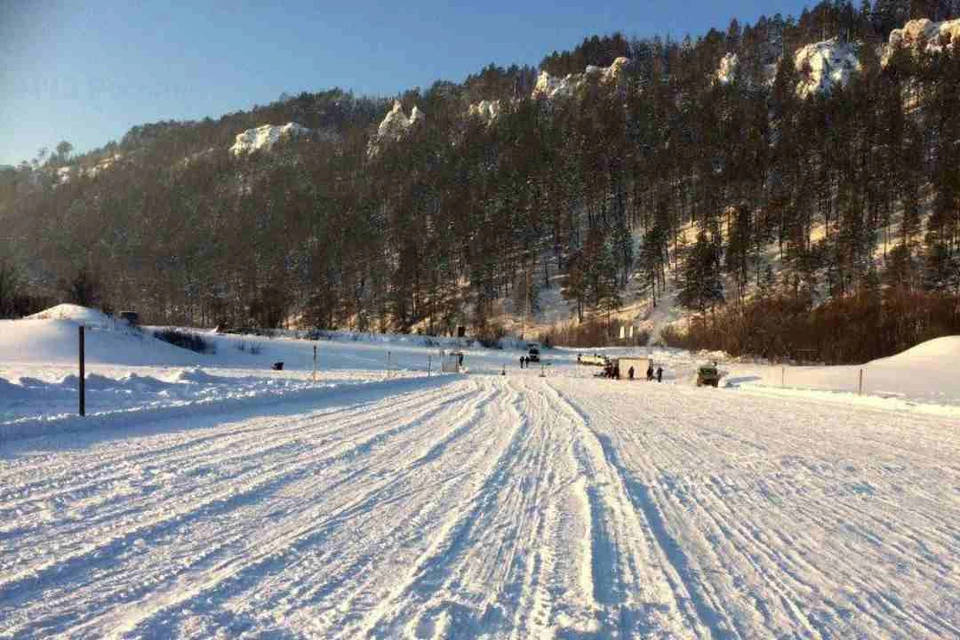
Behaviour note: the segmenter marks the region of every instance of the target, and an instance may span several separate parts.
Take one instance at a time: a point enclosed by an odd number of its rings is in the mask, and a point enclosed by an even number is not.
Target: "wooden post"
[[[858,395],[862,395],[863,389],[863,370],[862,367],[859,371],[858,393]]]
[[[82,324],[79,328],[79,416],[85,416],[85,328]]]
[[[785,386],[784,380],[785,382],[785,366],[781,366],[781,388]]]
[[[318,349],[317,345],[313,345],[313,373],[312,378],[315,383],[317,379],[317,369]]]
[[[388,351],[387,356],[387,376],[389,379],[391,372],[391,353],[392,352]]]

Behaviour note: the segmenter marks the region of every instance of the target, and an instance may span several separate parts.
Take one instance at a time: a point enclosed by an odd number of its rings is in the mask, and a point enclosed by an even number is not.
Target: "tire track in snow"
[[[245,505],[249,499],[264,496],[295,480],[306,477],[312,472],[336,460],[367,451],[377,443],[417,426],[421,421],[448,409],[456,408],[458,401],[471,392],[450,397],[443,403],[425,404],[431,409],[425,414],[368,438],[355,438],[346,443],[340,442],[332,443],[327,456],[291,465],[291,461],[304,457],[305,449],[297,446],[289,455],[269,465],[254,464],[247,475],[252,481],[238,487],[236,478],[229,478],[231,484],[173,513],[168,513],[166,505],[161,505],[155,513],[142,514],[135,526],[121,529],[107,540],[98,540],[92,545],[87,545],[77,553],[59,556],[56,562],[44,566],[28,568],[0,583],[0,612],[7,602],[21,603],[29,598],[33,589],[42,588],[55,576],[58,584],[79,572],[86,573],[114,562],[116,557],[131,547],[134,540],[159,539],[198,520],[212,518]],[[307,431],[301,429],[296,431],[301,436],[309,435]]]
[[[198,493],[199,499],[194,506],[181,509],[168,517],[145,518],[157,525],[176,524],[192,511],[210,516],[209,508],[220,505],[229,509],[231,504],[256,491],[280,485],[285,478],[304,473],[303,465],[288,470],[286,476],[280,475],[273,479],[274,485],[269,484],[269,473],[275,469],[288,468],[290,459],[295,459],[303,454],[303,446],[295,446],[299,440],[290,441],[290,434],[303,435],[303,424],[310,420],[300,420],[294,427],[286,429],[266,442],[253,441],[250,446],[236,454],[220,459],[220,465],[235,458],[246,459],[252,456],[259,458],[274,445],[273,450],[289,454],[265,467],[259,459],[253,459],[237,474],[224,474],[218,477],[214,491],[210,492],[210,487],[200,487],[197,491],[177,498],[192,498],[194,493]],[[155,500],[142,504],[124,504],[124,510],[136,523],[143,523],[145,510],[148,516],[165,514],[169,508],[164,495]],[[63,571],[63,566],[85,556],[101,553],[101,548],[108,544],[101,541],[99,545],[84,545],[85,549],[78,554],[59,554],[59,561],[50,566],[60,566],[59,572]],[[41,575],[51,567],[32,566],[18,571],[22,575]],[[378,434],[356,446],[361,449],[394,434],[389,432]],[[125,528],[123,521],[116,523],[117,514],[106,514],[104,520],[114,520],[109,536],[117,538],[112,530]],[[88,520],[77,526],[86,539],[90,536],[90,529],[97,522]],[[149,525],[140,524],[131,531],[127,531],[123,538],[138,537]],[[3,602],[10,580],[0,578],[0,602]],[[331,442],[327,451],[344,446],[343,442]],[[59,540],[59,547],[67,547],[69,543]],[[355,438],[345,446],[360,442],[359,438]],[[238,491],[231,483],[241,484],[242,489]],[[456,402],[456,397],[447,401],[452,407]],[[253,476],[253,483],[242,484]],[[61,537],[63,532],[49,532]],[[360,435],[374,429],[373,427],[363,431]],[[177,460],[177,467],[182,466],[182,461]],[[422,403],[428,406],[432,403]]]
[[[123,616],[123,630],[141,635],[165,635],[161,616],[178,608],[185,600],[200,598],[207,607],[214,607],[232,597],[233,593],[243,593],[256,585],[259,589],[270,576],[297,567],[297,558],[313,546],[326,540],[332,531],[348,523],[353,526],[359,518],[377,508],[403,501],[434,488],[429,486],[413,488],[402,494],[396,490],[400,474],[378,478],[373,489],[341,506],[333,514],[322,514],[318,505],[311,503],[304,507],[300,517],[288,518],[291,522],[243,545],[243,549],[231,549],[231,556],[219,560],[196,575],[184,574],[163,593],[152,593],[149,606],[135,605]],[[459,406],[462,395],[441,403],[455,408],[454,427],[462,420],[468,420],[484,401],[475,404],[472,411]],[[297,488],[297,493],[308,496],[320,493],[318,486],[304,485]],[[441,414],[434,409],[417,420],[426,423],[439,418]],[[384,455],[388,464],[396,460],[396,455]],[[358,482],[359,478],[351,477],[351,484]],[[245,559],[241,563],[236,560],[238,555]]]
[[[163,448],[145,447],[137,453],[131,453],[126,446],[104,451],[90,464],[85,464],[88,456],[70,456],[66,464],[57,457],[49,466],[32,458],[29,465],[11,465],[12,470],[0,475],[0,509],[6,510],[31,501],[45,499],[71,492],[94,488],[105,480],[122,479],[126,473],[106,473],[120,466],[134,466],[138,461],[146,460],[155,466],[170,460],[183,461],[187,452],[194,457],[206,457],[234,447],[258,434],[266,434],[274,440],[282,441],[304,423],[321,416],[334,413],[346,419],[359,418],[361,422],[366,420],[366,411],[383,400],[372,400],[350,406],[345,412],[342,407],[326,409],[295,418],[290,425],[291,420],[278,420],[262,425],[236,429],[228,427],[228,434],[223,427],[204,428],[193,433],[193,429],[181,430],[172,435],[147,436],[147,438],[172,439],[174,443]],[[446,391],[442,388],[425,392],[408,392],[395,399],[391,408],[399,414],[407,405],[420,406],[429,404]],[[26,473],[39,479],[25,484],[17,472]],[[73,485],[61,485],[65,482],[88,477],[93,480]],[[34,496],[33,491],[52,486],[57,488]],[[117,439],[123,445],[128,441],[118,434]],[[136,438],[138,434],[124,434],[129,438]],[[59,467],[53,474],[49,467]]]
[[[620,463],[627,469],[642,470],[652,499],[658,502],[666,524],[679,533],[697,566],[721,568],[720,573],[701,572],[703,579],[717,586],[716,594],[744,626],[737,633],[779,633],[829,636],[863,634],[902,637],[939,637],[956,635],[957,619],[949,613],[949,599],[930,600],[930,593],[947,593],[956,581],[937,570],[925,578],[919,577],[925,567],[937,567],[937,563],[922,562],[915,577],[912,570],[918,549],[902,534],[922,529],[935,537],[951,528],[928,525],[924,519],[928,503],[952,511],[944,500],[944,486],[935,484],[921,499],[897,499],[888,506],[867,495],[845,492],[841,473],[848,463],[829,459],[844,451],[863,470],[863,461],[885,475],[887,451],[881,447],[879,460],[858,440],[859,434],[890,433],[900,424],[916,434],[908,447],[925,453],[934,440],[938,449],[956,449],[958,438],[946,438],[938,420],[908,420],[899,414],[887,414],[891,424],[870,422],[880,416],[847,416],[851,424],[832,422],[833,416],[814,405],[799,409],[798,419],[779,426],[779,403],[743,402],[737,397],[642,385],[607,384],[595,394],[572,394],[605,431],[622,440],[611,449],[631,455]],[[929,457],[899,458],[912,477],[895,478],[909,488],[925,486],[913,479],[943,472],[943,466],[926,470]],[[808,476],[796,476],[778,460],[785,444],[803,460],[818,461]],[[713,479],[726,471],[740,482],[749,482],[734,493],[722,493]],[[937,549],[939,557],[957,557],[960,544]],[[729,429],[747,438],[716,439]],[[927,594],[918,600],[895,596],[905,593]],[[702,410],[689,411],[692,402],[707,403]],[[888,567],[895,560],[900,568],[895,578]],[[846,532],[848,526],[856,537],[862,530],[864,543]],[[871,570],[865,571],[864,559],[872,557]],[[730,581],[731,575],[747,578],[747,582]],[[767,623],[765,610],[778,617]],[[755,419],[771,418],[770,426]],[[707,546],[689,546],[701,539]],[[884,535],[891,521],[898,524]],[[898,558],[907,547],[912,553]]]
[[[210,605],[214,606],[250,589],[254,583],[260,593],[272,578],[295,576],[301,565],[316,559],[310,549],[321,542],[337,545],[332,537],[348,523],[351,527],[364,527],[367,520],[379,510],[398,507],[400,511],[391,519],[394,528],[403,527],[406,520],[413,520],[426,525],[424,515],[417,509],[408,509],[406,505],[415,505],[412,499],[427,495],[441,495],[453,489],[450,477],[427,483],[413,481],[420,465],[404,465],[388,474],[375,474],[374,488],[351,502],[349,509],[337,511],[337,515],[307,526],[310,535],[292,536],[282,544],[282,552],[263,564],[253,563],[231,577],[227,588],[219,587],[203,599]],[[336,558],[336,565],[320,572],[333,583],[314,585],[309,582],[297,584],[298,599],[305,599],[309,604],[333,596],[337,590],[341,598],[351,596],[342,589],[361,589],[355,583],[355,579],[376,570],[369,555],[343,567],[343,548]],[[473,427],[494,395],[487,390],[458,412],[451,424],[450,433],[442,435],[436,444],[427,443],[420,448],[431,452],[441,446],[449,446]],[[271,605],[274,616],[286,617],[292,614],[288,607]],[[386,464],[396,464],[397,456],[389,452],[382,455]],[[299,492],[307,494],[317,492],[312,487],[301,487]],[[275,544],[276,535],[271,535],[270,545]]]
[[[638,536],[649,540],[648,531],[655,544],[654,553],[663,569],[661,577],[669,586],[676,609],[684,613],[690,630],[697,634],[723,638],[728,635],[720,623],[729,621],[729,617],[716,607],[700,580],[693,575],[685,552],[667,530],[660,511],[646,493],[646,487],[637,481],[622,465],[614,450],[590,427],[590,416],[559,390],[547,383],[547,387],[555,397],[563,412],[578,424],[586,447],[593,445],[592,460],[586,464],[593,475],[602,469],[603,477],[614,486],[619,512],[642,516],[645,527],[637,520]],[[602,531],[594,546],[599,546],[601,554],[607,553],[610,544],[605,533],[606,524],[600,521],[596,526]],[[610,569],[618,583],[619,597],[625,589],[624,578],[615,574],[616,569]],[[623,627],[624,622],[633,622],[620,614],[621,635],[630,630]],[[594,522],[604,517],[594,505],[595,498],[590,510],[595,511]],[[600,595],[611,601],[612,595],[601,586]],[[635,576],[629,576],[630,581],[639,582]],[[619,599],[605,604],[623,601]]]
[[[437,617],[443,614],[463,633],[476,635],[480,628],[502,623],[500,614],[495,608],[487,607],[479,617],[472,608],[454,601],[436,601],[436,595],[444,593],[443,586],[454,573],[457,562],[467,550],[467,542],[486,513],[491,513],[496,504],[498,495],[515,463],[523,455],[525,439],[529,432],[529,420],[515,408],[521,398],[509,381],[502,381],[510,393],[504,404],[511,417],[508,443],[492,462],[488,462],[477,474],[476,488],[471,492],[442,524],[427,550],[417,560],[404,579],[396,585],[385,599],[386,603],[354,629],[345,629],[345,637],[355,634],[379,637],[393,637],[406,628],[408,633],[429,634],[436,630]],[[497,428],[504,429],[501,422]]]

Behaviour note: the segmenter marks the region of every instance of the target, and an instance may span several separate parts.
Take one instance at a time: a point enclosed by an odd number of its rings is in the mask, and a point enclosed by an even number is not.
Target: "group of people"
[[[525,356],[521,356],[520,359],[520,367],[521,369],[528,368],[531,361],[530,357]]]
[[[621,375],[618,362],[614,361],[605,366],[603,372],[597,375],[605,377],[616,379],[620,379]],[[662,382],[663,368],[658,366],[655,371],[651,363],[646,372],[646,377],[647,381],[653,381],[655,378],[657,382]],[[632,365],[627,371],[628,380],[634,380],[636,372]]]
[[[646,372],[646,377],[647,381],[652,381],[656,377],[657,382],[662,382],[663,368],[658,366],[655,372],[651,363]],[[635,372],[633,367],[631,366],[628,371],[629,380],[633,380]]]

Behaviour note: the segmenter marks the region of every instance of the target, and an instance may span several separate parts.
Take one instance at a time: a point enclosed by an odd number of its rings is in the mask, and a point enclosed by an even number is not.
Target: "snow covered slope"
[[[861,365],[810,367],[789,367],[731,364],[730,384],[746,387],[760,385],[766,388],[785,387],[790,390],[816,389],[833,392],[857,393],[860,385],[860,372],[863,371],[863,391],[866,395],[893,400],[899,399],[910,402],[923,402],[960,408],[960,378],[957,374],[960,363],[960,336],[949,336],[926,342],[900,354]]]
[[[957,637],[960,633],[960,506],[953,488],[960,485],[960,431],[952,420],[678,386],[548,377],[512,369],[511,374],[390,381],[280,405],[234,407],[222,413],[195,413],[133,423],[125,431],[90,432],[0,444],[0,635],[18,637],[610,638]]]
[[[309,134],[311,130],[296,123],[291,122],[281,126],[273,125],[265,125],[244,131],[236,136],[235,143],[231,146],[230,151],[233,155],[238,156],[260,150],[268,150],[279,141],[286,138]]]
[[[801,73],[802,79],[797,86],[797,95],[804,99],[817,94],[828,94],[834,85],[846,86],[853,74],[859,72],[861,68],[856,45],[835,38],[807,45],[795,52],[794,61],[797,71]]]

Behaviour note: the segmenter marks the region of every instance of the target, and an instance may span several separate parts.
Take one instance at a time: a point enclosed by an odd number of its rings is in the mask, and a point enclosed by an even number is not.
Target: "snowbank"
[[[834,85],[846,86],[854,73],[858,73],[861,69],[856,44],[841,41],[838,37],[804,46],[795,53],[794,59],[795,67],[802,77],[796,88],[797,95],[804,99],[819,94],[829,94]]]
[[[74,304],[64,303],[55,306],[27,317],[23,320],[64,320],[88,326],[112,327],[117,323],[114,319],[98,310]]]
[[[863,377],[863,394],[882,397],[905,402],[923,402],[960,407],[960,376],[955,375],[960,359],[960,336],[948,336],[925,342],[897,355],[872,361],[863,365],[808,367],[795,367],[735,365],[731,367],[737,380],[735,386],[783,387],[802,390],[821,390],[854,394],[859,392],[861,370]]]
[[[877,367],[900,367],[906,370],[922,368],[927,374],[933,370],[944,372],[955,371],[960,363],[960,336],[947,336],[927,341],[893,356],[872,361],[868,366]]]
[[[281,126],[273,125],[265,125],[244,131],[236,136],[236,140],[230,151],[234,156],[238,156],[259,150],[268,150],[279,141],[283,139],[308,134],[311,130],[296,123],[291,122]]]
[[[93,363],[146,366],[157,365],[181,366],[201,363],[203,356],[156,339],[152,335],[128,328],[120,328],[121,322],[114,326],[98,322],[94,311],[87,321],[76,318],[7,320],[0,321],[0,360],[5,366],[14,363],[73,363],[77,360],[78,344],[77,327],[82,323],[88,327],[85,338],[85,357],[88,362]]]

